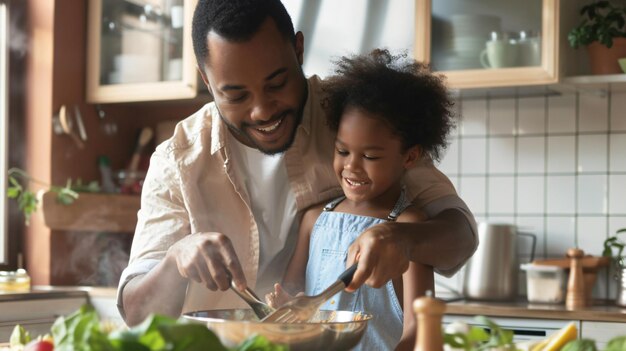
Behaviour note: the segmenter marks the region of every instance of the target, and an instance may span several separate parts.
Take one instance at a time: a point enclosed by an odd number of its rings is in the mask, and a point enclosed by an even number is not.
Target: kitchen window
[[[9,79],[8,64],[8,28],[9,26],[7,5],[4,1],[0,0],[0,265],[9,265],[8,204],[6,193],[7,187],[8,151],[8,131],[9,127],[8,118],[8,83]]]

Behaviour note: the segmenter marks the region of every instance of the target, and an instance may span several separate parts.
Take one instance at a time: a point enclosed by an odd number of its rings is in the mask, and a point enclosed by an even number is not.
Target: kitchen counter
[[[7,341],[15,325],[20,324],[30,331],[32,335],[42,335],[49,332],[50,328],[58,316],[71,314],[87,303],[91,303],[102,319],[115,323],[123,324],[115,303],[116,288],[92,287],[33,286],[31,290],[26,292],[12,292],[0,293],[0,343]]]
[[[483,315],[488,316],[542,319],[576,320],[589,321],[614,322],[626,322],[626,307],[617,306],[608,301],[595,301],[593,305],[585,308],[573,310],[568,310],[564,304],[531,304],[526,301],[506,302],[485,302],[461,300],[463,301],[447,302],[446,315]]]
[[[94,287],[80,287],[44,286],[33,286],[30,291],[20,292],[6,292],[0,293],[0,302],[49,299],[66,298],[71,298],[75,297],[79,298],[98,297],[109,297],[114,298],[116,295],[116,288]]]

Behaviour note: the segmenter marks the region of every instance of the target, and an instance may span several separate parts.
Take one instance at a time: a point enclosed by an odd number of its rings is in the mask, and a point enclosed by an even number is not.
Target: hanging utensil
[[[82,141],[86,142],[88,138],[87,135],[85,127],[82,119],[82,115],[81,113],[78,105],[74,105],[74,117],[75,117],[79,135]]]
[[[68,135],[72,138],[79,149],[84,149],[84,143],[80,139],[74,132],[73,128],[73,124],[67,113],[65,105],[62,105],[59,111],[59,121],[61,126],[64,133]]]

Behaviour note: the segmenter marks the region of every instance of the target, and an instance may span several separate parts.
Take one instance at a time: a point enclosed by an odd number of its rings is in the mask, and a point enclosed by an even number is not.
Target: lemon
[[[533,345],[531,349],[530,347],[530,351],[543,351],[543,348],[547,345],[550,340],[551,339],[544,339]]]
[[[546,351],[557,351],[561,349],[566,343],[577,338],[578,331],[574,322],[571,322],[556,333],[547,339],[547,344],[542,348],[537,350]]]

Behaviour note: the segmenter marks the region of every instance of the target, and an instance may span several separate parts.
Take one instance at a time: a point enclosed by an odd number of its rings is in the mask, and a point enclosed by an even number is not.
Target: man
[[[128,267],[122,276],[118,293],[118,307],[129,325],[137,324],[152,312],[176,316],[186,311],[244,307],[233,292],[226,292],[232,280],[239,289],[251,285],[262,297],[281,278],[294,246],[300,213],[308,207],[338,196],[341,191],[332,169],[334,136],[327,128],[321,106],[320,80],[316,77],[305,78],[301,69],[304,46],[303,33],[295,33],[290,18],[279,0],[199,0],[193,19],[193,42],[199,70],[214,100],[190,117],[178,124],[173,137],[158,147],[153,155],[142,193],[142,203]],[[346,266],[358,260],[359,266],[349,290],[365,284],[378,287],[403,273],[411,260],[434,266],[441,274],[453,274],[473,252],[477,244],[473,217],[446,177],[436,170],[427,159],[406,177],[407,189],[415,204],[426,212],[430,219],[421,224],[385,223],[364,231],[347,253]]]

